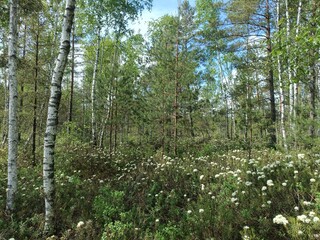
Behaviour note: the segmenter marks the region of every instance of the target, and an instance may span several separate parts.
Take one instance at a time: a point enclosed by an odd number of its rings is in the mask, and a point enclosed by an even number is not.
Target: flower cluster
[[[289,223],[288,220],[282,215],[280,214],[276,216],[273,218],[273,223],[281,225],[287,225]]]

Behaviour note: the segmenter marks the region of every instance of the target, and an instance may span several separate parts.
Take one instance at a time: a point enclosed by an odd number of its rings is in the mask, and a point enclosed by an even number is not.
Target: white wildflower
[[[310,181],[312,183],[316,182],[317,181],[313,178],[311,178]]]
[[[301,215],[297,216],[297,220],[302,222],[306,223],[310,222],[310,220],[307,216],[303,214],[304,215]]]
[[[231,198],[231,202],[235,202],[239,199],[236,198]]]
[[[189,210],[188,209],[187,214],[191,214],[192,212],[193,211]]]
[[[203,213],[204,211],[204,209],[199,209],[199,213]]]
[[[267,189],[266,185],[265,187],[264,185],[261,190],[264,191]]]
[[[320,218],[319,220],[319,217],[315,217],[317,216],[313,217],[313,222],[316,222],[314,223],[319,222]]]
[[[246,186],[248,186],[252,185],[252,182],[248,181],[244,184],[246,184]]]
[[[315,212],[311,211],[310,210],[309,215],[310,217],[314,217],[315,216]]]
[[[308,201],[303,201],[303,205],[310,206],[308,205],[312,205],[312,203]]]
[[[299,160],[303,159],[305,156],[305,154],[298,154],[297,156]]]
[[[202,175],[199,177],[200,181],[204,178],[204,175]]]
[[[267,180],[267,186],[274,186],[273,180]]]
[[[288,220],[282,215],[281,214],[277,215],[277,216],[273,218],[273,223],[283,225],[285,225],[289,223]]]
[[[297,207],[296,205],[294,208],[295,211],[298,211],[299,209],[298,205]]]
[[[85,223],[82,221],[80,221],[79,223],[78,221],[77,228],[81,228]]]

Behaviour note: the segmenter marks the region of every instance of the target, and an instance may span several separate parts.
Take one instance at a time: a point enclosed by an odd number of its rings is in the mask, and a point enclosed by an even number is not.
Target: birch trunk
[[[15,207],[14,205],[16,192],[17,192],[17,166],[18,144],[18,137],[17,114],[17,102],[18,104],[17,81],[16,73],[17,71],[17,41],[18,35],[17,31],[18,13],[18,5],[17,0],[10,0],[10,17],[9,28],[8,51],[8,68],[9,72],[8,76],[9,86],[9,108],[8,131],[8,172],[7,191],[6,210],[10,213],[14,211]]]
[[[93,146],[97,146],[97,132],[96,113],[95,109],[96,101],[96,81],[98,69],[98,65],[100,50],[100,43],[101,39],[100,34],[100,28],[98,31],[98,41],[97,45],[96,56],[94,66],[93,76],[92,80],[91,91],[91,121],[92,139],[92,144]]]
[[[1,141],[1,147],[4,147],[5,143],[6,145],[8,130],[8,106],[9,102],[8,95],[8,84],[7,73],[5,69],[6,68],[2,68],[2,74],[4,86],[3,92],[4,90],[4,113],[2,123]]]
[[[296,110],[298,103],[298,90],[299,86],[298,83],[293,83],[291,87],[290,85],[290,90],[292,91],[294,98],[292,98],[292,112],[290,112],[290,114],[292,118],[291,125],[292,125],[291,128],[293,131],[294,144],[296,147],[297,142],[296,137],[297,139],[296,132],[296,121],[297,115]],[[296,24],[296,28],[295,37],[297,37],[299,33],[300,24],[302,5],[302,0],[299,1],[297,16]],[[293,74],[295,79],[296,79],[297,75],[296,67],[295,67],[297,64],[296,60],[295,62]]]
[[[289,11],[288,0],[285,0],[285,6],[286,26],[286,43],[287,59],[288,57],[287,64],[288,77],[289,85],[289,115],[292,116],[293,116],[293,112],[295,108],[294,103],[295,96],[294,93],[294,85],[292,81],[291,62],[291,56],[289,56],[290,50],[290,30],[291,32],[290,23],[290,18]],[[294,131],[293,126],[293,121],[294,121],[291,117],[290,120],[290,126],[292,131]],[[280,4],[278,0],[277,6],[278,9]],[[278,15],[279,18],[279,9],[277,13]]]
[[[286,137],[285,120],[285,106],[284,101],[285,97],[283,87],[282,70],[280,57],[279,55],[277,56],[278,72],[279,85],[280,99],[279,103],[280,121],[280,130],[282,137],[283,146],[287,152],[288,149]],[[280,29],[280,3],[278,0],[277,5],[277,30],[279,33]],[[291,77],[291,73],[290,60],[288,60],[288,75],[290,85],[292,80]],[[287,31],[288,29],[288,25],[290,25],[287,21]],[[287,4],[287,0],[286,1],[286,12],[287,10]],[[287,41],[289,36],[287,34]],[[288,13],[287,15],[287,19],[288,17]],[[281,40],[282,39],[278,40],[281,41]],[[291,103],[290,106],[291,108]]]
[[[302,0],[299,1],[297,17],[296,27],[296,31],[295,36],[297,37],[299,33],[300,27],[300,23],[302,7]],[[298,99],[298,84],[296,83],[294,83],[294,93],[296,97],[295,96],[294,102],[294,106],[297,107]],[[294,108],[293,111],[294,109],[293,114],[294,118],[296,118],[296,111]],[[295,78],[297,74],[295,70],[294,73]]]
[[[51,83],[47,117],[46,129],[45,133],[44,142],[43,176],[43,182],[45,202],[45,219],[44,234],[47,235],[53,234],[55,229],[54,222],[55,215],[54,212],[55,185],[54,180],[54,164],[55,142],[57,132],[58,116],[58,112],[61,96],[61,84],[65,67],[70,49],[70,35],[73,22],[75,6],[75,0],[67,0],[62,28],[62,30],[59,54],[56,61]]]

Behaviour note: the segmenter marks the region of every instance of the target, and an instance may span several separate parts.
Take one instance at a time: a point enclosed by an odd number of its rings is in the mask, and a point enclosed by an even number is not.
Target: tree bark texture
[[[274,76],[272,62],[272,49],[271,32],[271,28],[270,9],[269,0],[266,0],[266,24],[267,22],[266,31],[267,44],[268,60],[268,64],[269,72],[268,81],[270,97],[270,121],[269,132],[270,140],[269,145],[271,148],[275,148],[276,146],[277,139],[276,134],[276,127],[275,129],[276,121],[276,110],[275,99],[274,80]]]
[[[61,96],[61,84],[70,49],[70,35],[73,22],[75,7],[75,0],[67,0],[62,28],[60,47],[59,53],[55,63],[55,66],[51,81],[50,94],[47,117],[46,128],[44,140],[43,176],[43,183],[45,198],[45,219],[44,234],[47,235],[53,234],[55,229],[54,222],[55,215],[54,212],[55,185],[54,172],[54,165],[55,143],[57,131],[58,119],[58,112]]]
[[[73,102],[74,88],[74,84],[75,66],[75,27],[73,24],[72,35],[72,56],[71,61],[72,59],[71,68],[71,79],[70,94],[69,105],[68,122],[71,123],[73,119]],[[71,131],[71,127],[69,124],[68,129],[68,130],[69,135]]]
[[[17,41],[18,35],[17,31],[18,15],[18,0],[10,0],[10,17],[9,28],[8,51],[8,65],[9,97],[9,106],[8,129],[8,170],[7,193],[6,210],[10,213],[14,211],[15,206],[14,206],[16,191],[17,193],[17,167],[18,145],[18,135],[17,112],[18,99],[17,82]]]
[[[95,111],[96,103],[96,84],[98,69],[99,58],[100,52],[100,44],[101,40],[100,33],[100,28],[98,31],[98,40],[96,52],[96,56],[94,66],[93,76],[92,80],[91,93],[91,120],[92,140],[92,144],[93,146],[97,146],[97,132],[96,113],[96,109]]]
[[[33,155],[32,163],[34,167],[36,164],[36,143],[37,123],[37,112],[38,98],[37,93],[38,95],[38,85],[39,65],[39,23],[38,21],[36,40],[36,47],[35,66],[34,85],[34,92],[33,119],[32,141],[32,157]]]
[[[283,73],[282,65],[281,61],[280,56],[277,56],[278,73],[279,89],[279,101],[280,121],[280,129],[282,136],[282,140],[283,146],[287,152],[288,149],[286,137],[285,120],[285,103],[284,105],[285,98],[282,75]],[[277,5],[277,30],[279,33],[280,29],[280,2],[278,2]],[[289,59],[288,62],[288,76],[289,84],[292,85],[291,71],[291,67],[289,66],[291,63]],[[286,12],[288,9],[288,5],[286,0]],[[291,24],[287,23],[287,32],[290,25]],[[289,35],[287,35],[287,42],[289,39]],[[286,14],[286,15],[288,19],[288,14]]]
[[[310,137],[314,138],[316,135],[316,126],[315,121],[317,117],[316,105],[317,91],[317,76],[318,76],[316,68],[317,68],[317,57],[316,50],[311,48],[310,53],[310,61],[309,72],[310,78],[309,82],[310,100],[310,116],[311,124],[309,129],[310,133]],[[310,33],[313,39],[314,38],[315,38],[316,33],[316,29],[317,27],[315,22],[311,22],[311,29]],[[317,6],[315,0],[313,0],[312,3],[312,19],[315,19],[316,15]]]

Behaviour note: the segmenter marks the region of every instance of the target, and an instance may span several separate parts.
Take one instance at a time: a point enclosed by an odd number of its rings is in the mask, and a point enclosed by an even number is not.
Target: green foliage
[[[120,215],[124,210],[124,192],[120,191],[115,191],[110,188],[111,187],[106,186],[102,188],[101,187],[99,195],[95,198],[94,203],[94,210],[97,221],[101,222],[102,223],[107,223],[115,221],[120,219]]]
[[[64,148],[61,142],[57,156],[56,176],[58,225],[59,239],[151,239],[241,239],[314,239],[320,227],[315,217],[319,217],[319,157],[311,152],[285,154],[264,150],[253,150],[250,160],[246,151],[238,150],[211,152],[210,156],[193,156],[187,153],[181,158],[173,158],[159,154],[149,157],[143,155],[144,151],[125,147],[126,151],[115,153],[110,163],[109,155],[100,150],[94,150],[85,145],[80,145],[76,142]],[[41,195],[41,169],[25,167],[20,173],[20,181],[24,181],[23,188],[19,191],[17,212],[12,221],[7,221],[4,212],[0,212],[0,225],[3,230],[0,236],[5,238],[14,237],[20,239],[34,239],[41,238],[43,222]],[[284,226],[274,223],[274,218],[281,213],[290,223]],[[298,221],[300,215],[306,215],[313,223]],[[1,177],[0,186],[5,186],[5,178]],[[0,198],[0,203],[4,205],[4,198]],[[5,171],[1,170],[1,176],[5,176]]]
[[[110,223],[106,226],[103,234],[101,240],[114,239],[132,239],[132,225],[128,223],[123,223],[119,221],[114,221],[116,222]]]
[[[70,96],[69,76],[64,80],[55,156],[56,211],[57,235],[49,239],[223,239],[318,239],[320,232],[318,217],[320,213],[319,163],[319,137],[310,134],[310,127],[320,128],[316,117],[310,118],[312,111],[318,115],[318,99],[313,110],[310,97],[313,93],[309,83],[313,76],[317,80],[317,68],[319,60],[319,10],[317,1],[303,2],[300,23],[297,22],[298,1],[289,1],[290,33],[286,27],[286,16],[284,2],[280,3],[279,29],[274,29],[276,1],[270,1],[272,54],[273,65],[266,64],[266,42],[257,36],[266,34],[265,1],[252,1],[236,0],[228,1],[196,0],[196,9],[184,0],[179,11],[179,17],[166,15],[150,23],[149,32],[150,41],[145,41],[140,34],[132,35],[127,22],[137,19],[142,10],[151,8],[151,0],[77,0],[76,40],[81,40],[81,47],[84,51],[84,80],[75,85],[73,121],[67,122]],[[20,0],[20,47],[26,38],[26,50],[18,65],[20,111],[19,188],[16,200],[16,211],[11,217],[5,212],[6,166],[7,150],[4,141],[0,150],[0,239],[42,239],[42,230],[44,223],[42,177],[42,143],[49,84],[58,37],[57,30],[62,18],[63,1]],[[289,150],[286,156],[282,151],[287,151],[284,146],[278,146],[278,152],[265,149],[269,132],[269,90],[266,82],[270,70],[274,72],[275,88],[278,93],[280,76],[283,84],[283,100],[276,92],[276,104],[284,102],[284,122]],[[90,95],[96,50],[95,43],[97,37],[101,37],[100,53],[97,76],[96,116],[100,147],[92,147],[90,143],[91,119]],[[1,130],[3,141],[6,137],[6,100],[7,92],[5,71],[7,46],[4,42],[1,46],[1,93],[4,97],[1,103],[3,122]],[[8,4],[0,0],[0,29],[2,43],[6,40],[8,20]],[[37,119],[36,146],[36,167],[31,162],[31,124]],[[178,150],[176,156],[172,156],[174,144],[175,117],[177,121]],[[293,84],[297,84],[296,106],[292,107],[290,96]],[[35,68],[38,74],[38,90],[34,90]],[[277,223],[279,214],[289,222]],[[280,137],[280,121],[274,125]],[[280,58],[280,69],[275,65]],[[283,145],[283,139],[279,138],[278,144]],[[35,54],[37,42],[40,50]]]

